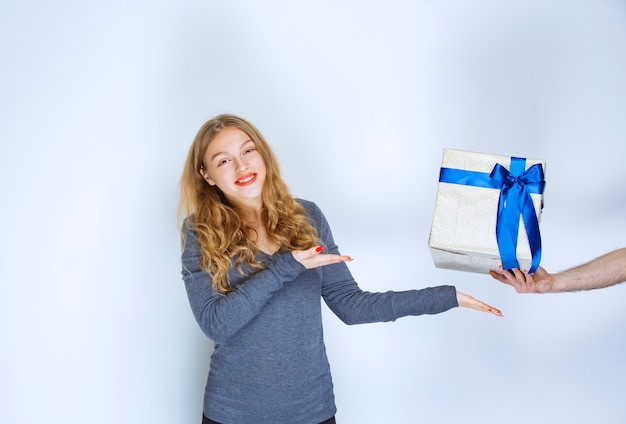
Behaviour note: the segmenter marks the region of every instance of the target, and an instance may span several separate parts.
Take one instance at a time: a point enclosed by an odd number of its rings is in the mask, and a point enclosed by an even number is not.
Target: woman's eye
[[[230,161],[227,159],[224,159],[220,160],[217,164],[217,166],[221,166],[226,164]]]
[[[256,150],[255,148],[251,147],[249,148],[248,148],[244,150],[244,154],[247,154]]]

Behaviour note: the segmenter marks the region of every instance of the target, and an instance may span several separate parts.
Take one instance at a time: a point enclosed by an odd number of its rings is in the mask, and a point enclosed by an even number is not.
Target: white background
[[[446,283],[504,310],[504,319],[459,308],[440,315],[401,319],[394,323],[347,327],[324,308],[325,329],[341,424],[396,423],[622,423],[626,421],[626,341],[625,286],[572,294],[521,295],[487,276],[435,269],[427,246],[442,150],[446,147],[547,160],[545,206],[541,224],[545,266],[550,272],[570,267],[626,244],[626,168],[626,4],[619,0],[535,0],[241,1],[82,1],[4,0],[0,5],[0,251],[0,423],[199,423],[210,345],[192,318],[180,276],[179,243],[175,217],[178,180],[190,142],[203,122],[221,111],[239,114],[256,124],[274,147],[293,195],[316,201],[326,214],[342,251],[356,258],[349,266],[364,289],[372,291],[402,290]]]

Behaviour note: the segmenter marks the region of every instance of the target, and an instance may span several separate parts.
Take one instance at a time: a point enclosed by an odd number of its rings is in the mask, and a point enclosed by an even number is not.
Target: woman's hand
[[[320,254],[323,250],[323,246],[318,246],[305,250],[296,250],[292,251],[293,257],[307,269],[310,269],[341,262],[353,261],[351,257],[345,255],[327,254]]]
[[[495,279],[501,282],[513,286],[518,293],[547,293],[552,291],[554,286],[554,277],[550,274],[542,267],[538,267],[537,271],[533,274],[518,269],[506,270],[499,273],[495,271],[490,271],[490,275]]]
[[[475,309],[479,311],[487,312],[502,317],[503,315],[501,311],[493,307],[488,305],[483,302],[463,293],[457,291],[457,301],[460,307],[465,307]]]

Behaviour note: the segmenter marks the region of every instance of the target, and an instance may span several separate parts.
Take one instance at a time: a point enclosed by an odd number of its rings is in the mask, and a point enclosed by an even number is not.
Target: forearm
[[[342,263],[325,269],[325,274],[328,279],[323,285],[322,294],[326,303],[335,314],[345,323],[350,325],[367,323],[392,321],[405,316],[415,316],[425,314],[437,314],[458,306],[455,287],[449,286],[440,286],[418,290],[377,292],[369,292],[361,290],[347,269]]]
[[[394,321],[399,318],[409,316],[429,315],[441,313],[458,306],[455,289],[451,286],[440,286],[414,290],[397,292],[393,291],[375,293],[359,291],[343,298],[326,299],[331,310],[345,323],[349,325]]]
[[[553,274],[554,279],[554,283],[551,291],[556,292],[587,290],[602,288],[626,281],[626,248],[622,248],[606,254],[588,263],[559,273]]]
[[[294,259],[290,252],[279,257],[265,269],[250,276],[241,278],[232,292],[224,295],[218,294],[212,287],[206,272],[199,271],[183,275],[192,311],[200,327],[207,336],[217,343],[222,343],[238,331],[256,317],[276,292],[281,289],[286,282],[290,281],[305,269]]]

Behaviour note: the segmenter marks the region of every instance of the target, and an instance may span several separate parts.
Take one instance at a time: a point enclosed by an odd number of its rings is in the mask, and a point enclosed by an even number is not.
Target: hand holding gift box
[[[545,161],[448,149],[444,149],[433,222],[429,239],[429,245],[435,265],[439,268],[443,268],[482,273],[486,273],[490,270],[520,268],[534,272],[539,265],[541,254],[541,242],[539,223],[543,201]]]

